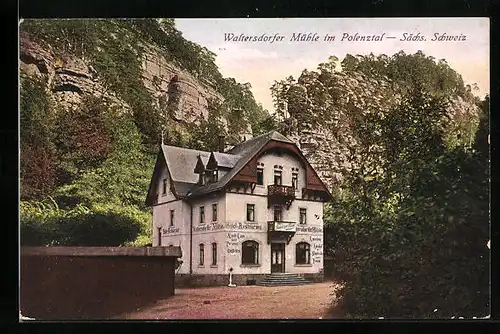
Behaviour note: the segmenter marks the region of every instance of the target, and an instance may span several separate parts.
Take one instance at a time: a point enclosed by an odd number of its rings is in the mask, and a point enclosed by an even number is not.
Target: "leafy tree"
[[[382,149],[380,159],[382,171],[369,178],[357,171],[346,177],[348,190],[332,203],[326,215],[327,251],[335,254],[339,276],[345,280],[339,303],[340,308],[348,314],[358,317],[428,317],[475,316],[488,312],[488,251],[485,244],[488,239],[488,163],[481,155],[460,146],[450,150],[443,145],[443,134],[445,106],[441,101],[417,90],[405,99],[389,114],[391,118],[380,120],[382,134],[369,140],[376,140]]]
[[[41,78],[21,76],[20,95],[20,141],[21,155],[20,159],[21,165],[20,171],[21,177],[21,198],[33,198],[47,194],[54,188],[55,184],[54,150],[55,150],[53,143],[55,116],[52,109],[52,103],[45,89],[44,83]]]

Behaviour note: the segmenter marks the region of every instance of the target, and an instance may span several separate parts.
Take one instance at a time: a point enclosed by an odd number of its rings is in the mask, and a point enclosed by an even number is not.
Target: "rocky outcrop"
[[[43,46],[22,33],[20,36],[20,70],[21,74],[40,77],[44,79],[47,85],[47,89],[58,106],[63,110],[71,109],[79,105],[84,94],[88,94],[99,97],[103,97],[113,106],[121,108],[125,111],[130,109],[128,105],[122,100],[117,97],[115,93],[104,86],[95,70],[84,60],[76,57],[56,53],[50,45]]]
[[[112,90],[108,89],[97,72],[92,67],[88,61],[74,56],[56,52],[50,45],[42,45],[31,39],[25,34],[20,35],[20,72],[26,75],[43,77],[56,104],[64,109],[72,108],[80,104],[82,96],[86,94],[104,98],[112,104],[126,111],[131,109],[127,103],[118,97]],[[216,101],[222,101],[223,97],[213,89],[202,83],[190,74],[174,65],[166,59],[161,50],[151,45],[143,45],[142,62],[142,80],[144,85],[152,95],[154,103],[175,121],[188,123],[195,122],[201,117],[207,119],[208,115],[208,102],[211,98]]]
[[[296,111],[290,111],[291,119],[287,124],[290,130],[289,136],[301,149],[305,156],[315,169],[322,180],[333,189],[339,185],[342,180],[343,172],[358,168],[355,157],[359,147],[353,131],[355,125],[351,121],[357,113],[365,115],[372,113],[385,113],[401,99],[401,95],[396,92],[388,80],[379,80],[368,77],[362,74],[356,74],[334,73],[328,79],[321,78],[321,82],[326,82],[326,85],[314,85],[315,89],[323,87],[329,95],[329,102],[323,104],[320,109],[312,104],[307,88],[313,87],[299,79],[293,88],[304,105]],[[451,120],[466,119],[472,128],[478,121],[479,107],[456,95],[450,102],[447,108]],[[319,79],[319,73],[309,73],[308,81]],[[303,120],[303,124],[299,124],[299,120]],[[317,120],[312,123],[307,120]]]
[[[171,118],[180,122],[195,122],[199,116],[207,120],[208,114],[208,100],[222,101],[224,97],[213,89],[201,83],[197,78],[175,66],[164,57],[161,50],[150,45],[145,47],[142,60],[143,68],[142,78],[145,86],[157,100],[159,107],[168,112]]]

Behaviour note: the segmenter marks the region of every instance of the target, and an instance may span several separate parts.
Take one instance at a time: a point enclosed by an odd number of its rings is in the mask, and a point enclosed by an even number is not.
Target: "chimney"
[[[225,146],[225,136],[223,135],[219,135],[218,140],[218,151],[222,153],[224,152]]]

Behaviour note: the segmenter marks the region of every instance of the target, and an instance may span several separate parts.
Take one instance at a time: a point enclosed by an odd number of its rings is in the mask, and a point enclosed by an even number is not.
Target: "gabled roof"
[[[223,189],[266,145],[271,142],[281,142],[291,145],[296,146],[294,142],[290,140],[276,131],[272,131],[265,134],[255,137],[236,146],[224,153],[218,152],[207,152],[165,145],[161,145],[161,151],[170,174],[176,196],[183,198],[195,197]],[[204,185],[199,185],[198,182],[199,175],[193,172],[200,156],[205,167],[208,162],[211,154],[217,162],[217,166],[230,170],[216,182]],[[152,186],[150,185],[147,202],[148,206],[152,204],[151,198]],[[159,167],[158,166],[160,159],[158,159],[154,173],[158,173]],[[155,182],[155,176],[153,176],[151,183]]]
[[[218,182],[209,184],[204,186],[199,186],[193,189],[187,196],[196,196],[206,194],[221,189],[228,184],[231,179],[266,145],[269,141],[273,140],[285,142],[293,144],[293,142],[276,131],[272,131],[244,142],[234,147],[225,154],[239,155],[241,157],[230,171],[221,178],[220,178]]]

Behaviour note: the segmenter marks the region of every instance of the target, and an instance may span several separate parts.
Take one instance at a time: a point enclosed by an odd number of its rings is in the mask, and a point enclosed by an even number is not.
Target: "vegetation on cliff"
[[[215,54],[205,48],[184,39],[172,20],[140,19],[83,20],[25,20],[19,29],[45,48],[53,50],[56,63],[63,57],[77,57],[88,63],[97,74],[104,87],[130,106],[130,114],[115,109],[105,97],[83,96],[81,105],[66,109],[54,102],[50,88],[42,78],[21,73],[20,103],[21,119],[21,240],[24,244],[99,245],[118,245],[133,242],[138,245],[150,243],[151,215],[143,205],[163,128],[165,144],[179,145],[202,149],[215,149],[218,134],[225,133],[232,141],[250,125],[255,134],[267,130],[274,125],[268,114],[255,100],[248,85],[238,83],[233,78],[223,78],[215,64]],[[202,84],[210,86],[224,97],[224,101],[209,101],[210,117],[191,124],[176,123],[158,106],[142,80],[142,56],[148,44],[155,46],[167,60],[191,74]],[[84,231],[90,225],[97,234],[111,234],[110,238],[88,238]],[[130,231],[121,231],[128,226]]]
[[[341,187],[325,212],[325,253],[333,256],[336,276],[344,281],[337,307],[351,317],[375,317],[436,318],[458,316],[470,317],[486,315],[489,311],[489,251],[486,244],[489,239],[489,214],[488,97],[482,101],[472,95],[470,87],[464,86],[461,76],[442,61],[438,62],[420,52],[411,56],[400,52],[391,57],[382,56],[348,56],[340,63],[343,72],[339,73],[338,59],[331,57],[328,63],[320,64],[317,71],[304,71],[298,80],[290,78],[275,83],[273,90],[277,108],[283,117],[289,117],[290,133],[323,128],[331,134],[350,138],[339,142],[347,147],[344,158],[357,167],[350,168],[339,167],[343,177]],[[344,94],[340,82],[345,76],[356,79],[352,94]],[[453,112],[463,100],[471,106],[474,112],[459,114]],[[375,95],[362,91],[375,85],[380,87]],[[337,154],[330,154],[325,160],[335,160]]]

